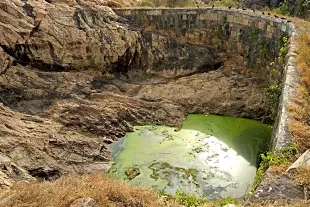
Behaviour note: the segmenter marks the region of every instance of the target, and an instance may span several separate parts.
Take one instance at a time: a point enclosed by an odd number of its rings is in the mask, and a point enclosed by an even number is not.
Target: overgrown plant
[[[284,1],[280,7],[276,9],[276,12],[283,15],[290,15],[290,10],[287,0],[284,0]]]
[[[185,193],[178,189],[174,196],[169,194],[167,194],[164,192],[163,191],[159,192],[160,195],[168,201],[170,201],[172,200],[183,206],[188,207],[196,207],[200,206],[205,203],[207,202],[207,200],[199,198],[198,198],[194,195],[190,195]]]
[[[292,156],[296,153],[297,145],[293,144],[292,146],[287,147],[283,148],[283,149],[265,153],[266,154],[261,154],[261,162],[257,171],[257,173],[253,183],[252,188],[251,194],[255,193],[254,192],[261,182],[263,178],[265,172],[269,167],[273,165],[277,166],[282,165],[287,165],[287,166],[291,163],[290,159],[291,161]]]
[[[285,36],[281,38],[280,43],[280,47],[279,51],[278,56],[275,62],[271,62],[270,65],[271,68],[269,72],[269,77],[270,81],[269,85],[262,89],[264,93],[267,98],[268,98],[270,106],[271,112],[270,118],[274,121],[277,114],[278,105],[279,103],[282,90],[282,73],[285,63],[285,58],[288,51],[287,44],[288,40],[289,39]]]
[[[205,199],[198,198],[194,195],[189,195],[185,193],[180,190],[178,190],[174,196],[169,194],[164,193],[163,191],[159,192],[160,196],[169,202],[175,202],[185,207],[197,207],[201,206],[212,207],[226,206],[228,204],[239,204],[239,201],[236,200],[230,197],[228,197],[225,199],[213,201],[209,201]]]

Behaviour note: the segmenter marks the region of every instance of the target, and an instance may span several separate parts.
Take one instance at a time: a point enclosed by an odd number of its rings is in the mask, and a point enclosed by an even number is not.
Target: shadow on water
[[[272,126],[264,124],[259,121],[251,120],[243,118],[227,117],[229,116],[212,115],[192,114],[184,121],[182,129],[187,129],[196,130],[206,134],[209,134],[215,137],[233,149],[241,156],[249,162],[254,166],[258,167],[258,156],[260,151],[264,151],[268,150],[271,136],[272,132]]]
[[[239,198],[245,195],[250,189],[256,173],[259,151],[268,149],[268,145],[272,130],[270,126],[261,123],[257,121],[239,118],[211,115],[189,115],[183,124],[183,128],[176,133],[172,127],[147,125],[148,126],[135,126],[135,132],[129,133],[123,138],[110,145],[113,159],[116,163],[109,171],[110,175],[118,179],[128,180],[130,183],[158,189],[166,192],[172,194],[179,190],[189,194],[194,194],[199,197],[204,197],[210,199],[218,199],[228,197]]]

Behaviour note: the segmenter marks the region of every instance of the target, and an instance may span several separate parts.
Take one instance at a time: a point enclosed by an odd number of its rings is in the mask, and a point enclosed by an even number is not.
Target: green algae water
[[[259,153],[268,149],[270,139],[272,131],[271,126],[262,123],[258,121],[240,118],[212,115],[188,115],[181,130],[176,132],[174,127],[148,125],[146,126],[136,126],[134,132],[128,133],[125,137],[110,145],[113,160],[115,163],[110,170],[108,174],[117,179],[128,180],[129,183],[146,187],[150,187],[170,194],[174,194],[178,191],[204,198],[211,199],[219,199],[228,197],[237,198],[242,197],[251,190],[251,186],[255,177],[259,158]]]

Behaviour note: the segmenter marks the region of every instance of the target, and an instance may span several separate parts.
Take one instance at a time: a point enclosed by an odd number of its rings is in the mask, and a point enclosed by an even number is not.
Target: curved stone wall
[[[291,144],[291,138],[288,130],[289,118],[287,108],[291,101],[297,82],[295,59],[296,51],[295,41],[297,36],[293,24],[284,19],[277,18],[248,10],[244,10],[216,8],[181,9],[161,8],[122,8],[114,10],[117,14],[129,20],[132,24],[142,27],[147,30],[151,30],[172,36],[182,42],[204,45],[213,47],[220,51],[229,53],[238,54],[243,57],[244,63],[251,68],[258,70],[262,70],[262,74],[267,74],[271,62],[278,63],[278,58],[280,50],[283,45],[281,41],[284,36],[290,37],[289,46],[286,63],[283,70],[280,69],[283,74],[283,87],[276,122],[274,126],[274,132],[272,142],[272,149],[278,149],[287,146]]]
[[[221,51],[237,53],[244,57],[245,64],[253,68],[261,68],[269,65],[270,62],[275,62],[279,52],[280,47],[281,37],[286,36],[290,36],[291,32],[291,24],[284,20],[267,16],[263,16],[257,13],[234,9],[229,10],[220,8],[184,9],[148,9],[140,8],[138,9],[120,9],[114,10],[117,14],[124,17],[133,23],[148,29],[152,29],[161,32],[165,32],[170,35],[174,34],[177,39],[188,43],[208,45],[214,47]]]

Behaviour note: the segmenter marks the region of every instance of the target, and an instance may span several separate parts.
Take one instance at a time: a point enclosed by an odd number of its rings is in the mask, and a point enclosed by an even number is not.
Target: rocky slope
[[[268,115],[266,101],[261,92],[263,77],[251,70],[240,66],[241,61],[236,57],[227,58],[212,48],[193,45],[185,45],[166,36],[146,31],[129,24],[127,20],[120,18],[108,7],[98,1],[66,1],[2,0],[0,4],[0,169],[0,185],[7,188],[14,180],[27,179],[42,179],[53,180],[64,174],[73,173],[88,173],[94,170],[104,172],[111,166],[108,144],[132,129],[133,124],[164,124],[178,127],[185,118],[187,113],[214,113],[263,119]]]

